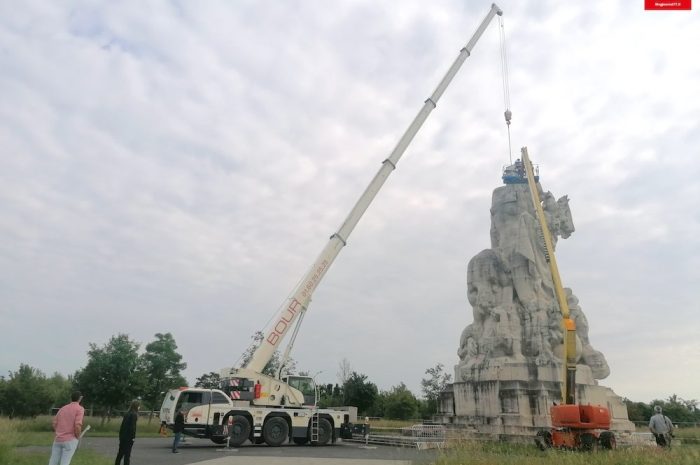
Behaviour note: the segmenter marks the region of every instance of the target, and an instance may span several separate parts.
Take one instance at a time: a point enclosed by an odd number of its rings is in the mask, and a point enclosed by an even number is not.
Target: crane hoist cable
[[[508,137],[508,142],[509,160],[512,165],[512,153],[510,128],[512,113],[510,109],[510,97],[509,86],[508,67],[506,47],[506,41],[504,28],[503,17],[499,15],[498,19],[499,23],[498,31],[499,29],[500,54],[502,74],[502,81],[504,104],[504,115],[507,127]]]

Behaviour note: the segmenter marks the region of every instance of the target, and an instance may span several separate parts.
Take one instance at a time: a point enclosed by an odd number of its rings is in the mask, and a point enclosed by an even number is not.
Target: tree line
[[[17,371],[9,373],[7,378],[0,375],[0,414],[12,417],[34,417],[66,404],[73,390],[80,390],[84,397],[83,404],[86,408],[106,418],[126,408],[130,401],[140,398],[143,410],[158,411],[165,391],[188,384],[181,372],[187,367],[177,349],[177,345],[171,333],[156,333],[153,341],[145,345],[144,352],[140,351],[141,345],[124,334],[113,335],[108,342],[102,345],[90,343],[85,366],[67,377],[57,373],[49,377],[37,369],[22,363]],[[427,417],[436,412],[438,394],[451,379],[441,363],[425,372],[430,376],[422,381],[423,398],[418,398],[402,382],[386,391],[382,391],[364,374],[352,370],[348,361],[344,359],[339,364],[338,383],[319,385],[319,402],[322,407],[348,405],[357,406],[360,415],[403,419]],[[282,368],[288,374],[296,374],[296,363],[292,358],[285,361],[276,352],[264,369],[264,373],[273,376]],[[217,372],[208,372],[196,378],[195,387],[219,388],[221,381]],[[264,337],[261,332],[252,336],[252,343],[242,356],[241,364],[245,366]],[[299,375],[309,375],[301,370]]]
[[[666,400],[656,399],[648,403],[632,401],[628,399],[623,399],[627,407],[629,420],[635,422],[647,422],[653,414],[653,410],[656,405],[661,406],[664,414],[670,418],[674,423],[700,423],[700,410],[698,407],[699,402],[696,400],[685,400],[673,394]]]
[[[144,352],[140,353],[140,344],[132,340],[125,334],[113,335],[105,345],[89,344],[87,365],[68,377],[57,373],[49,377],[37,369],[22,363],[17,371],[9,373],[8,378],[0,377],[0,413],[12,417],[31,417],[47,413],[52,409],[66,404],[73,390],[80,390],[84,398],[83,405],[90,410],[99,412],[103,417],[108,417],[116,410],[124,410],[132,399],[140,399],[144,410],[154,410],[159,408],[163,392],[174,387],[185,386],[187,382],[180,372],[186,368],[181,355],[176,352],[177,345],[171,333],[157,333],[154,340],[146,345]]]
[[[141,344],[132,340],[125,334],[113,335],[105,345],[89,344],[87,365],[68,377],[58,373],[48,376],[37,369],[22,363],[17,371],[9,373],[7,377],[0,376],[0,414],[12,417],[31,417],[48,412],[67,403],[72,390],[79,389],[84,395],[83,406],[100,414],[105,418],[126,408],[130,401],[140,398],[143,410],[159,410],[165,391],[188,384],[181,372],[187,367],[177,349],[177,345],[171,333],[157,333],[141,352]],[[357,406],[359,415],[395,419],[429,418],[437,412],[439,394],[452,379],[441,363],[427,369],[421,383],[422,396],[418,397],[402,382],[386,390],[381,390],[363,373],[353,370],[346,358],[339,363],[338,382],[319,385],[319,403],[320,407]],[[684,400],[673,394],[666,400],[655,400],[646,404],[625,399],[630,421],[648,421],[656,404],[675,422],[700,422],[700,411],[697,400]],[[289,374],[297,373],[296,363],[292,358],[283,362],[277,352],[262,371],[274,377],[280,369]],[[196,378],[195,387],[219,388],[221,381],[217,372],[207,372]],[[263,338],[262,332],[252,336],[252,343],[242,356],[241,365],[245,365]],[[299,375],[309,375],[300,370]]]

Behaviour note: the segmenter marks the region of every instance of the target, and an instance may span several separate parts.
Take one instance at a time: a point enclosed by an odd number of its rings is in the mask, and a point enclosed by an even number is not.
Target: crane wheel
[[[289,433],[289,426],[286,420],[281,417],[272,417],[265,422],[262,433],[266,443],[270,446],[277,447],[283,444],[288,439]]]
[[[325,418],[320,418],[318,425],[319,428],[318,433],[318,441],[312,441],[312,445],[319,446],[327,445],[332,439],[333,429],[331,424],[329,420]]]
[[[237,447],[243,444],[249,437],[251,429],[251,425],[246,417],[241,415],[233,415],[233,423],[229,429],[229,445]],[[227,420],[225,418],[225,423]]]

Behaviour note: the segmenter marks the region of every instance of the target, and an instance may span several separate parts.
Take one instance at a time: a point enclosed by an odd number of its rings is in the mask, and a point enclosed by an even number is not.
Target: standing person
[[[71,402],[60,409],[53,420],[53,428],[55,432],[55,438],[53,443],[51,456],[49,461],[49,465],[69,465],[76,450],[78,445],[83,423],[84,413],[84,408],[79,404],[83,397],[79,391],[74,391],[71,395]]]
[[[172,448],[172,453],[180,453],[177,449],[179,443],[182,435],[184,431],[184,426],[185,424],[184,419],[184,415],[182,409],[178,409],[175,419],[173,428],[174,436]]]
[[[673,425],[669,417],[663,415],[661,406],[656,405],[654,409],[655,414],[650,418],[649,427],[650,431],[654,434],[657,444],[661,447],[671,447],[671,438],[673,435]]]
[[[138,417],[138,412],[140,404],[138,400],[133,400],[128,411],[124,416],[120,427],[119,438],[119,450],[115,461],[115,465],[120,465],[122,457],[124,460],[124,465],[130,465],[130,458],[131,452],[134,442],[136,431],[136,425]]]

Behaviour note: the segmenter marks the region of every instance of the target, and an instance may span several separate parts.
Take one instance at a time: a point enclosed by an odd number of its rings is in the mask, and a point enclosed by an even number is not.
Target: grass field
[[[575,452],[551,450],[544,452],[539,451],[534,445],[529,445],[483,442],[466,442],[456,447],[443,451],[438,457],[436,465],[459,465],[463,464],[476,465],[696,465],[700,464],[700,447],[688,446],[675,447],[670,451],[652,447],[623,449],[621,448],[614,451],[601,451],[593,453]]]
[[[0,417],[0,465],[33,465],[47,463],[50,452],[40,453],[23,450],[27,446],[49,446],[53,443],[52,416],[43,416],[28,420],[9,419]],[[90,425],[91,429],[88,434],[92,436],[117,437],[121,422],[120,418],[111,420],[102,425],[101,418],[87,417],[84,422],[85,426]],[[76,453],[71,463],[73,465],[109,465],[113,463],[113,458],[104,457],[86,448],[81,448]],[[156,418],[149,424],[147,418],[140,418],[137,424],[137,437],[158,437],[159,422]]]
[[[440,453],[435,465],[652,465],[700,465],[700,428],[677,429],[676,436],[683,443],[669,451],[652,447],[632,449],[620,449],[610,452],[585,453],[556,451],[541,452],[533,445],[465,441]],[[51,425],[52,417],[47,416],[29,420],[10,420],[6,418],[0,418],[0,465],[28,465],[43,464],[48,461],[49,452],[36,452],[25,450],[26,446],[50,446],[53,440]],[[113,419],[102,425],[100,418],[86,418],[85,425],[91,425],[90,436],[117,437],[121,419]],[[111,465],[114,458],[102,456],[86,448],[80,448],[74,457],[71,465]],[[137,437],[158,437],[159,422],[155,419],[149,424],[147,418],[140,418],[137,424]],[[398,428],[416,423],[383,420],[370,422],[374,427]]]

